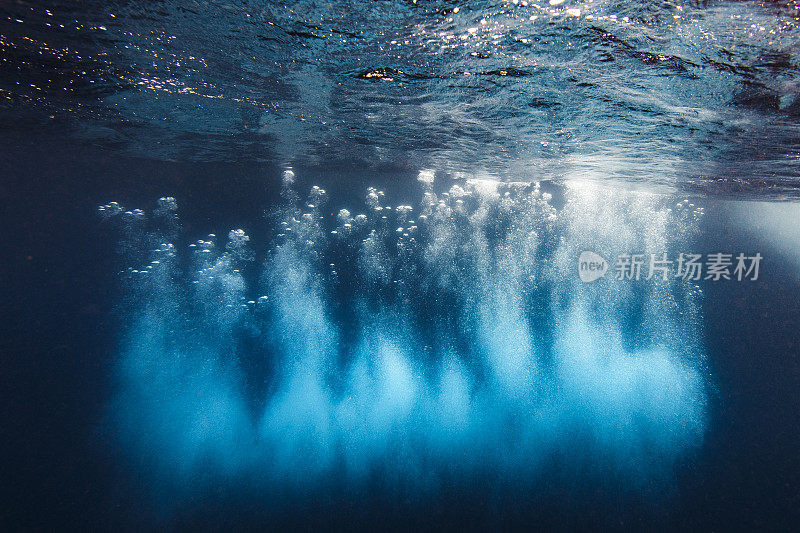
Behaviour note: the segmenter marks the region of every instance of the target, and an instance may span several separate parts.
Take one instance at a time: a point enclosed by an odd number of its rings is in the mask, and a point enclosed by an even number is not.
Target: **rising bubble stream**
[[[148,261],[123,273],[123,324],[117,359],[117,390],[110,412],[124,449],[158,490],[175,494],[198,489],[199,479],[251,486],[299,498],[323,487],[384,489],[422,495],[476,476],[490,484],[536,488],[554,473],[562,479],[614,478],[630,489],[670,482],[676,463],[701,443],[706,425],[707,381],[698,321],[700,290],[683,280],[581,284],[575,260],[587,248],[608,256],[631,251],[667,251],[690,243],[701,210],[660,196],[582,186],[566,186],[557,202],[537,184],[463,179],[444,193],[434,191],[434,172],[420,172],[421,202],[413,206],[390,206],[381,190],[369,188],[360,214],[344,209],[328,217],[326,191],[314,186],[305,202],[298,201],[292,171],[284,173],[283,204],[272,216],[278,228],[263,260],[244,231],[232,229],[225,240],[214,235],[182,245],[175,199],[163,197],[150,215],[112,203],[99,209],[121,229],[120,249],[128,262]]]

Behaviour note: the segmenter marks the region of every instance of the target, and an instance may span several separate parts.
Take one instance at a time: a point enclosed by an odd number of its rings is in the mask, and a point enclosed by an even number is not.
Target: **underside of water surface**
[[[408,168],[500,175],[513,181],[532,174],[537,178],[621,179],[697,191],[796,196],[798,169],[798,7],[794,1],[532,1],[400,1],[249,2],[89,2],[18,3],[7,6],[0,47],[6,59],[0,63],[0,101],[3,127],[18,128],[33,124],[115,150],[170,160],[257,161],[297,164]]]

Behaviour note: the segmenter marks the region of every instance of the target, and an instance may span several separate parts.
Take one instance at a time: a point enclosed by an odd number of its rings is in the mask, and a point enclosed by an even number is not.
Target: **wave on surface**
[[[531,173],[548,180],[580,173],[659,184],[726,180],[722,186],[753,178],[768,182],[758,191],[796,191],[798,172],[798,6],[796,2],[714,1],[470,1],[340,2],[159,2],[158,7],[138,3],[54,2],[46,8],[19,2],[4,7],[0,25],[0,49],[9,60],[0,62],[0,103],[6,128],[42,127],[135,155],[170,160],[260,162],[365,167],[437,168],[448,172],[490,171],[508,178]]]

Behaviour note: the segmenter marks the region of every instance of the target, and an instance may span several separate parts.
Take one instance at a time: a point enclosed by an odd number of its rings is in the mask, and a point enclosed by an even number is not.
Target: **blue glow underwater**
[[[599,479],[610,474],[629,490],[669,483],[676,463],[699,445],[705,432],[708,383],[697,318],[700,289],[683,280],[580,284],[574,263],[580,251],[666,250],[689,244],[703,210],[658,196],[583,185],[565,187],[558,203],[536,183],[502,183],[486,179],[458,179],[448,192],[435,192],[432,171],[421,171],[422,202],[416,206],[389,206],[381,190],[368,189],[363,215],[341,209],[335,217],[326,216],[326,191],[314,186],[305,202],[299,202],[292,171],[284,172],[284,205],[271,215],[278,229],[263,261],[257,260],[245,231],[231,230],[224,245],[213,234],[186,247],[176,245],[181,230],[174,198],[162,198],[151,215],[110,203],[99,209],[121,229],[120,248],[129,263],[147,257],[148,266],[125,270],[122,332],[118,358],[118,390],[110,413],[124,449],[158,496],[176,497],[227,482],[300,499],[323,487],[375,488],[420,497],[468,479],[483,479],[488,485],[534,489],[555,471],[561,479]]]

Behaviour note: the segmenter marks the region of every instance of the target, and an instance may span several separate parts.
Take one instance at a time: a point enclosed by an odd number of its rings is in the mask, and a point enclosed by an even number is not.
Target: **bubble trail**
[[[391,493],[426,494],[477,476],[491,484],[541,490],[556,458],[559,478],[601,480],[610,473],[631,491],[655,483],[669,484],[675,464],[701,444],[706,424],[706,374],[698,324],[698,289],[681,279],[628,283],[580,283],[575,268],[579,252],[590,248],[606,256],[638,250],[666,251],[690,242],[700,211],[662,197],[585,186],[565,186],[559,209],[538,184],[461,179],[445,193],[435,193],[433,171],[422,171],[418,184],[424,190],[419,206],[390,206],[379,189],[368,188],[361,211],[344,209],[324,220],[327,192],[315,186],[304,203],[294,189],[294,173],[284,175],[278,233],[257,276],[252,276],[254,256],[251,239],[242,229],[231,230],[224,244],[213,234],[184,248],[176,245],[180,230],[175,199],[162,198],[151,218],[113,203],[100,208],[105,218],[119,220],[126,261],[146,264],[124,271],[123,333],[119,344],[117,394],[110,411],[124,449],[162,495],[193,493],[223,482],[263,492],[265,501],[279,494],[298,499],[328,487],[377,487]]]

